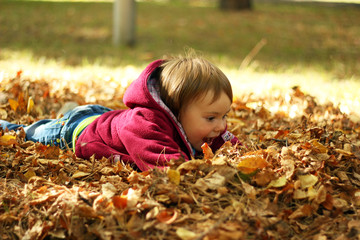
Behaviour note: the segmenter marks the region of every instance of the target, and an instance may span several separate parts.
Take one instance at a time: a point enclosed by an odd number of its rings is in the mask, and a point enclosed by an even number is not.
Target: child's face
[[[179,120],[182,125],[190,143],[196,150],[201,151],[201,147],[204,142],[206,142],[210,145],[214,138],[218,137],[226,128],[226,120],[227,114],[230,110],[231,106],[231,101],[224,91],[220,94],[219,98],[212,102],[213,98],[213,92],[208,92],[204,97],[192,102],[187,106],[180,111]]]

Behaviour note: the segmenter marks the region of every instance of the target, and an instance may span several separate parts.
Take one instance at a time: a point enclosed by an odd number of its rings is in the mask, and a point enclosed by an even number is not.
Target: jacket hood
[[[129,86],[124,95],[123,101],[126,106],[130,108],[140,107],[156,109],[163,112],[167,115],[174,125],[181,136],[182,140],[186,144],[189,151],[191,153],[194,155],[195,153],[188,140],[184,130],[182,126],[171,111],[160,98],[159,91],[156,87],[157,83],[157,79],[151,77],[152,73],[165,61],[163,60],[156,60],[148,65],[143,71],[137,79]]]
[[[154,108],[160,107],[156,102],[149,91],[148,86],[148,82],[149,78],[154,71],[163,63],[163,60],[156,60],[148,65],[142,72],[138,78],[134,81],[133,81],[125,92],[123,99],[124,104],[128,107],[131,108],[138,106]]]

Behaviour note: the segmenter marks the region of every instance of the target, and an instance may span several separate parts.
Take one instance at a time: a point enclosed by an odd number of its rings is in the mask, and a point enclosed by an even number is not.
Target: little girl
[[[62,148],[67,146],[72,147],[78,157],[88,159],[93,155],[97,158],[104,157],[127,163],[134,163],[142,172],[151,168],[165,166],[167,161],[181,157],[188,159],[199,155],[202,151],[201,146],[206,142],[214,151],[221,147],[224,142],[230,141],[234,144],[239,140],[227,130],[226,119],[232,103],[232,90],[230,82],[221,70],[206,60],[198,57],[192,58],[178,57],[165,60],[157,60],[148,65],[141,74],[129,87],[126,91],[123,100],[128,109],[122,110],[113,110],[97,105],[86,105],[77,107],[69,111],[60,120],[49,119],[41,120],[29,126],[19,125],[0,120],[0,127],[12,130],[23,126],[26,133],[26,140],[56,145]]]

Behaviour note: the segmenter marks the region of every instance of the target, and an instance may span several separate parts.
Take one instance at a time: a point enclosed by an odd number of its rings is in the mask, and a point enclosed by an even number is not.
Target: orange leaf
[[[19,105],[18,101],[11,99],[8,100],[8,101],[10,105],[10,107],[13,111],[17,112],[16,111]]]
[[[210,159],[214,157],[214,155],[211,148],[210,149],[209,145],[205,142],[201,147],[203,151],[204,157],[204,159]]]
[[[161,211],[156,217],[158,221],[164,223],[169,224],[173,223],[176,219],[178,215],[178,212],[176,210],[172,209],[168,209]]]
[[[22,76],[20,75],[24,72],[22,70],[18,70],[20,71],[17,71],[16,77],[19,78]]]
[[[117,208],[123,209],[126,208],[127,204],[127,197],[125,196],[119,196],[117,195],[113,197],[112,201],[114,206]]]
[[[258,169],[261,169],[266,167],[267,165],[267,163],[262,153],[263,152],[251,152],[239,158],[240,162],[238,163],[237,168],[242,172],[246,174],[252,173]]]
[[[21,91],[18,97],[18,99],[19,109],[22,113],[26,111],[27,107],[27,104],[24,97],[24,93],[22,92]]]
[[[277,139],[283,138],[287,136],[289,134],[289,130],[278,130],[278,132],[274,138]]]

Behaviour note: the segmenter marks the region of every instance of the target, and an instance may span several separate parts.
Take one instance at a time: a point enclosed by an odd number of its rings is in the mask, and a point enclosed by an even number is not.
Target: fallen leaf
[[[90,175],[90,173],[89,172],[77,171],[72,175],[72,179],[73,177],[75,179],[84,177]]]
[[[141,190],[138,189],[138,190],[131,188],[130,188],[126,190],[121,194],[122,197],[126,197],[127,201],[127,207],[131,208],[136,206],[141,196]]]
[[[261,152],[250,152],[243,156],[239,157],[239,163],[237,164],[237,168],[242,172],[246,174],[249,174],[259,169],[265,168],[267,165],[267,163],[263,156],[263,153]]]
[[[5,109],[1,108],[0,109],[0,119],[7,119],[8,115],[7,111]]]
[[[18,143],[16,140],[16,136],[8,135],[2,135],[4,136],[0,136],[0,145],[6,146],[7,145],[19,144]]]
[[[117,208],[123,209],[127,207],[127,197],[125,196],[114,196],[112,199],[113,205]]]
[[[187,228],[180,227],[178,229],[177,227],[176,233],[178,237],[182,240],[192,240],[196,238],[197,236],[197,234],[192,231],[185,229]]]
[[[251,199],[256,199],[257,191],[253,186],[245,182],[242,182],[242,185],[244,189],[246,195]]]
[[[201,169],[203,167],[208,167],[208,165],[205,161],[201,160],[189,160],[191,161],[187,161],[181,164],[177,169],[181,174],[191,171]]]
[[[302,175],[298,176],[298,177],[300,181],[300,185],[302,189],[305,189],[313,186],[317,183],[318,179],[318,177],[311,174],[307,174],[309,175]]]
[[[209,175],[204,178],[201,178],[196,181],[195,186],[205,191],[208,189],[212,189],[214,190],[225,185],[226,181],[226,178],[222,175],[217,172],[214,173]]]
[[[114,186],[113,184],[109,183],[104,183],[106,184],[102,184],[101,189],[102,193],[105,197],[109,199],[113,197],[116,194],[117,190]]]
[[[214,155],[211,148],[210,149],[209,145],[205,142],[201,147],[203,151],[204,157],[204,159],[211,159],[215,156]]]
[[[36,175],[35,171],[31,168],[28,169],[28,170],[24,175],[28,181],[31,177],[37,176]]]
[[[8,100],[8,101],[10,105],[10,107],[13,111],[17,112],[16,111],[19,105],[18,101],[11,99]]]
[[[177,218],[178,216],[178,212],[174,209],[167,209],[160,211],[158,215],[157,214],[156,219],[160,222],[168,224],[172,224]]]
[[[275,175],[273,171],[269,169],[270,170],[265,169],[263,170],[258,172],[252,179],[258,186],[265,186],[269,184],[274,178]]]
[[[309,142],[312,144],[314,152],[315,151],[321,153],[326,153],[328,152],[328,148],[323,145],[320,143],[319,143],[317,139],[314,139]]]
[[[335,149],[336,152],[340,154],[342,154],[346,156],[351,156],[354,154],[352,152],[346,151],[342,149]]]
[[[169,169],[167,173],[168,177],[170,182],[174,183],[175,185],[179,185],[180,183],[180,172],[177,170]]]
[[[267,188],[276,187],[274,188],[284,187],[286,185],[287,181],[286,177],[284,176],[282,176],[276,179],[271,181],[267,187]]]
[[[302,206],[292,213],[289,217],[289,219],[295,219],[305,217],[307,217],[311,215],[313,210],[311,206],[311,205],[306,204]]]
[[[302,189],[295,189],[293,194],[293,198],[296,199],[304,199],[308,197],[307,191]]]
[[[27,114],[30,114],[34,107],[34,102],[32,97],[29,97],[27,107]]]

